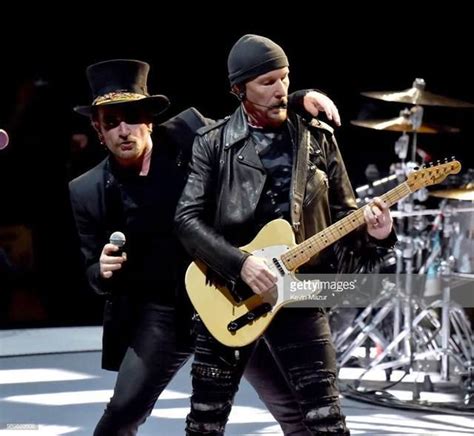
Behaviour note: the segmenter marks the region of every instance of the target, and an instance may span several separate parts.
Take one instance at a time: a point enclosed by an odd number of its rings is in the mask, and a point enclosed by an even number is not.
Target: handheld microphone
[[[116,256],[121,256],[123,252],[123,248],[126,242],[126,239],[125,234],[119,231],[116,231],[111,234],[109,241],[109,243],[118,247],[118,250],[111,255]]]
[[[0,129],[0,150],[6,148],[9,143],[9,137],[6,131],[2,129]]]

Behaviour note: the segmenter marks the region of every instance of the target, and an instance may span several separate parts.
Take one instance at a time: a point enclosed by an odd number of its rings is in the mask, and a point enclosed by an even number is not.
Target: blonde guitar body
[[[270,292],[264,299],[257,294],[240,303],[236,303],[229,290],[223,286],[216,286],[206,282],[207,267],[201,262],[195,262],[188,268],[185,279],[187,291],[193,305],[207,328],[216,339],[227,346],[238,347],[246,345],[257,339],[267,327],[275,315],[285,303],[283,291],[284,278],[273,263],[273,259],[279,259],[282,254],[296,245],[291,227],[287,221],[278,219],[270,222],[265,226],[261,230],[251,243],[241,248],[242,250],[267,259],[267,263],[278,277],[278,281],[274,291]],[[265,303],[271,304],[272,309],[236,331],[232,332],[226,328],[229,324],[246,315],[251,311]],[[282,264],[284,275],[290,274]]]

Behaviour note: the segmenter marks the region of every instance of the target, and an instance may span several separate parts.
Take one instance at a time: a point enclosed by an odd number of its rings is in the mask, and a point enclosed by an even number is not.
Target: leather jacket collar
[[[247,118],[242,104],[235,112],[231,115],[224,133],[224,139],[225,149],[229,148],[233,145],[245,138],[249,135],[249,130]]]
[[[250,132],[249,129],[247,116],[242,104],[236,110],[230,117],[229,121],[226,124],[226,128],[224,132],[224,148],[227,149],[231,147],[235,144],[244,139],[248,137]],[[290,114],[287,121],[294,126],[295,124],[291,119]],[[290,129],[291,132],[295,129]]]

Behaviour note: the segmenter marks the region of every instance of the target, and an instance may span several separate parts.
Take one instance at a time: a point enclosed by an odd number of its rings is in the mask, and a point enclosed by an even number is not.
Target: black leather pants
[[[145,303],[140,312],[140,321],[131,345],[127,350],[119,370],[113,395],[103,415],[95,429],[94,436],[132,436],[137,434],[138,428],[152,412],[155,402],[172,378],[190,357],[192,350],[189,345],[181,344],[177,341],[175,330],[175,313],[172,308],[151,303]]]
[[[322,435],[348,435],[349,431],[345,424],[345,418],[340,409],[339,393],[336,383],[336,361],[327,318],[323,310],[316,308],[294,308],[280,310],[265,333],[264,337],[272,356],[289,383],[302,413],[300,423],[306,427],[307,434]],[[196,343],[195,356],[192,370],[193,380],[193,394],[191,400],[191,411],[187,418],[187,436],[206,435],[218,436],[224,434],[225,427],[241,377],[255,347],[254,344],[238,349],[223,346],[210,336],[203,324],[200,323]],[[263,383],[259,391],[260,395],[267,396],[267,387]],[[295,434],[290,427],[284,434]]]

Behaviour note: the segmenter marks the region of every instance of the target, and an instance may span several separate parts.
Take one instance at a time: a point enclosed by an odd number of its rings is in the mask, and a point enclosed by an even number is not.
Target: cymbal
[[[414,82],[412,87],[401,91],[362,92],[361,94],[368,97],[385,101],[419,105],[424,105],[441,106],[463,108],[474,108],[474,104],[467,102],[439,95],[424,90],[426,84],[423,79],[416,79]]]
[[[444,190],[434,191],[430,192],[430,196],[441,198],[450,199],[461,200],[474,201],[474,186],[470,187],[464,188],[459,188]]]
[[[352,120],[351,123],[356,126],[380,130],[402,132],[413,132],[430,134],[443,133],[457,133],[461,130],[454,127],[439,125],[431,123],[422,123],[418,129],[415,129],[409,120],[402,116],[391,119],[356,120]]]

